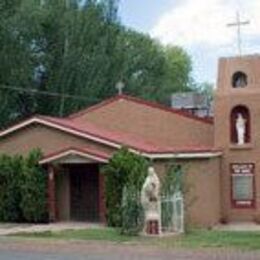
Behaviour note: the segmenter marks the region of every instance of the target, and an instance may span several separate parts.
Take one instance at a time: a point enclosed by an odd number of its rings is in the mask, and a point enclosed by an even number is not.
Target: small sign
[[[232,192],[232,203],[234,207],[243,208],[253,207],[254,205],[254,164],[252,163],[233,163],[235,164],[231,164],[231,170],[232,182],[231,186]]]
[[[231,164],[232,174],[253,174],[254,172],[254,164],[252,163],[246,163],[244,164],[240,163],[238,164]]]

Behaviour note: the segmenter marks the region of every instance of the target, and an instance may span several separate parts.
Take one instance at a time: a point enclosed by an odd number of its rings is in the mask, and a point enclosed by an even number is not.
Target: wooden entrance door
[[[99,220],[99,196],[98,165],[80,165],[78,166],[73,166],[70,171],[70,211],[71,219],[75,221],[86,221],[95,222]]]

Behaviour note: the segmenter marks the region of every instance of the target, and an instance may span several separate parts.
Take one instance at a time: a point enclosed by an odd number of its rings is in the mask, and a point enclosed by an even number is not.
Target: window
[[[232,193],[231,191],[232,196],[231,199],[233,207],[242,208],[249,208],[254,207],[255,200],[254,179],[254,164],[252,163],[239,163],[237,164],[231,164],[231,185]]]
[[[250,114],[249,110],[246,106],[240,105],[233,108],[230,115],[230,139],[231,143],[241,145],[239,144],[250,143],[251,139],[250,122]]]
[[[234,74],[232,78],[232,84],[233,88],[241,88],[246,87],[248,83],[247,76],[246,74],[240,71],[235,73]]]

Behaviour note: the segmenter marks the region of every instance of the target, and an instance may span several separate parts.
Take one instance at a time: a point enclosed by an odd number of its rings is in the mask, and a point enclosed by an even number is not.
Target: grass
[[[169,248],[175,247],[194,248],[235,248],[245,250],[260,250],[260,232],[255,232],[219,231],[194,230],[187,234],[174,237],[163,238],[161,239],[157,239],[155,243],[158,245],[163,246]]]
[[[22,233],[16,234],[15,236],[31,238],[58,239],[69,240],[69,239],[86,240],[108,241],[122,243],[129,242],[140,245],[149,245],[167,248],[236,248],[244,250],[260,250],[260,232],[247,232],[217,231],[195,230],[187,234],[159,238],[137,237],[121,235],[118,230],[110,228],[102,228],[100,229],[71,230],[56,232],[46,231],[48,232],[26,234]]]
[[[122,242],[129,242],[137,239],[137,237],[122,235],[121,235],[117,229],[109,228],[91,228],[89,229],[76,230],[52,231],[37,232],[31,233],[19,233],[9,236],[21,237],[36,238],[57,239],[72,240],[70,239],[79,240],[94,240],[101,241]]]

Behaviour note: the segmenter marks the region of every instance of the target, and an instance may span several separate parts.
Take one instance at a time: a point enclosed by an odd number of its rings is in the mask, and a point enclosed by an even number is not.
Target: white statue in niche
[[[246,119],[244,118],[243,117],[241,113],[238,113],[236,120],[236,128],[237,138],[237,142],[240,146],[241,145],[245,144],[246,125]]]
[[[158,221],[158,225],[160,229],[161,220],[160,199],[160,182],[158,177],[153,167],[149,167],[148,170],[148,176],[147,176],[142,188],[141,195],[141,203],[143,207],[144,211],[145,219],[145,227],[149,221]]]

